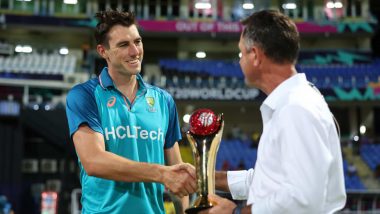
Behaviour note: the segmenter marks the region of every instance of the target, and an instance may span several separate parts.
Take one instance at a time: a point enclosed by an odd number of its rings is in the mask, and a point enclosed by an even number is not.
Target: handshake
[[[164,173],[163,172],[162,182],[169,191],[174,194],[181,198],[184,196],[186,196],[196,192],[197,188],[197,183],[196,172],[195,168],[191,164],[185,163],[182,163],[178,164],[166,167]]]
[[[209,109],[199,109],[192,114],[190,118],[190,129],[186,134],[192,148],[193,155],[194,159],[195,167],[189,164],[182,163],[167,167],[163,176],[163,183],[168,190],[181,198],[197,191],[197,196],[193,204],[190,208],[186,209],[186,213],[198,213],[213,207],[215,203],[209,200],[208,196],[211,196],[215,194],[215,166],[216,156],[221,140],[223,129],[224,128],[223,115],[217,115]]]
[[[212,111],[208,109],[199,109],[192,114],[190,118],[190,129],[186,134],[192,148],[196,170],[195,167],[189,164],[183,163],[175,165],[169,167],[163,179],[165,187],[174,194],[181,197],[194,193],[199,188],[198,194],[207,197],[208,193],[214,194],[214,186],[215,164],[216,154],[218,150],[222,135],[224,126],[223,118],[223,114],[217,115]],[[208,199],[199,198],[197,205],[198,207]],[[209,205],[203,204],[203,205],[207,206]]]

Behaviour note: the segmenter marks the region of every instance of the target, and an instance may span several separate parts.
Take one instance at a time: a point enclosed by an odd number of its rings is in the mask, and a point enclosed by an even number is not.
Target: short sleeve
[[[175,143],[182,139],[180,129],[178,118],[178,115],[176,106],[174,101],[171,95],[166,92],[167,93],[165,93],[169,112],[168,110],[169,116],[168,114],[169,119],[169,123],[165,140],[165,143],[164,148],[166,149],[171,148],[174,144]]]
[[[100,121],[94,93],[94,89],[92,89],[83,85],[79,85],[71,89],[67,96],[66,101],[66,112],[71,138],[78,129],[81,124],[86,124],[93,130],[102,134],[103,134],[103,130],[101,125],[101,121]]]

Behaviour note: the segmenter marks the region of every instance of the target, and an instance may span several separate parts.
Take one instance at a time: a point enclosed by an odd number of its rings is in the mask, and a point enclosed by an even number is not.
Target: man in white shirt
[[[210,195],[209,199],[215,203],[214,207],[202,213],[257,213],[261,214],[272,213],[279,214],[292,213],[318,214],[333,213],[344,207],[346,199],[340,141],[333,117],[323,97],[316,88],[307,81],[305,75],[296,73],[295,65],[300,46],[299,35],[295,25],[289,18],[277,11],[262,11],[253,14],[241,23],[245,26],[240,38],[239,47],[242,54],[240,61],[247,85],[258,88],[268,95],[260,109],[263,121],[263,131],[259,144],[257,161],[254,169],[239,171],[216,172],[216,188],[231,192],[233,199],[240,200],[247,200],[247,206],[242,208],[236,206],[233,202],[215,195]]]

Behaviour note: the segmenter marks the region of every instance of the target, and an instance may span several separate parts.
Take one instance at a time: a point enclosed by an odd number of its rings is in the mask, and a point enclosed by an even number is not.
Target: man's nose
[[[131,44],[133,45],[130,45],[129,50],[129,55],[134,56],[138,55],[139,54],[139,50],[137,46],[135,44]]]

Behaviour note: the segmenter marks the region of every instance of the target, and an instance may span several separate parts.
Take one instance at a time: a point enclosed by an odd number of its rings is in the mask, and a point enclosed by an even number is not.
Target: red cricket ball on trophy
[[[190,118],[190,131],[192,134],[204,136],[208,135],[213,134],[219,130],[221,124],[221,120],[220,119],[212,110],[208,109],[199,109],[193,113]]]

